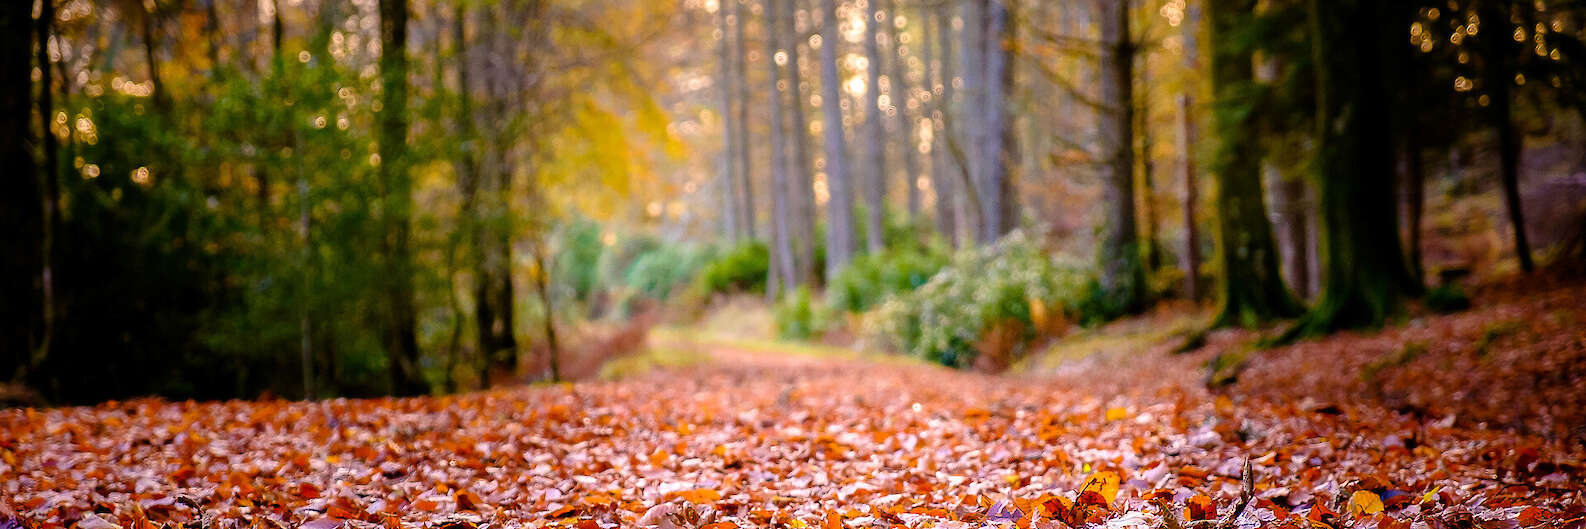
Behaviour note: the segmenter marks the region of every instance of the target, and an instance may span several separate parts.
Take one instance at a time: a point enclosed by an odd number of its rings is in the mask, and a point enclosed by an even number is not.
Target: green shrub
[[[637,257],[627,269],[622,282],[638,296],[657,301],[664,301],[674,294],[677,288],[691,280],[701,269],[712,256],[708,248],[689,245],[663,245]]]
[[[912,291],[923,285],[947,264],[948,259],[942,252],[929,249],[893,249],[877,254],[870,254],[859,257],[843,268],[832,280],[827,288],[827,302],[832,309],[856,313],[863,312],[878,304],[888,297]]]
[[[801,286],[780,299],[774,308],[774,318],[779,338],[802,340],[822,334],[828,327],[832,316],[818,304],[813,302],[809,287]]]
[[[1017,355],[1058,312],[1072,315],[1085,295],[1088,278],[1082,267],[1054,262],[1035,239],[1017,231],[990,246],[960,252],[951,263],[918,289],[895,296],[885,302],[867,318],[865,330],[907,353],[949,366],[964,367],[972,364],[979,352],[975,347],[995,328],[1012,331],[1009,355]]]
[[[1425,297],[1425,305],[1429,309],[1439,313],[1450,313],[1470,309],[1471,301],[1468,295],[1456,284],[1447,284],[1429,290]]]
[[[759,291],[764,289],[769,263],[769,253],[766,245],[757,241],[743,244],[719,256],[707,263],[701,271],[696,287],[704,294]]]

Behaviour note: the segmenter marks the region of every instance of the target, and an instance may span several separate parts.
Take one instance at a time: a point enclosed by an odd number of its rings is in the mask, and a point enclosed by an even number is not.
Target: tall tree
[[[378,115],[378,131],[379,178],[382,203],[383,239],[387,320],[384,328],[393,392],[402,395],[422,394],[428,391],[418,363],[417,318],[410,240],[412,200],[412,184],[408,169],[407,135],[409,124],[407,96],[408,92],[407,25],[409,16],[407,0],[379,0],[381,54],[380,61],[382,108]]]
[[[55,246],[59,232],[61,197],[59,151],[59,140],[50,128],[54,117],[53,95],[54,91],[53,72],[49,50],[49,43],[54,33],[55,11],[55,0],[40,0],[40,12],[36,22],[36,64],[40,75],[37,105],[42,143],[42,157],[40,170],[41,186],[43,190],[40,259],[41,259],[39,292],[41,297],[39,337],[36,341],[29,365],[37,365],[48,356],[55,330],[56,305],[54,284]]]
[[[981,238],[983,243],[990,244],[1015,227],[1017,208],[1014,198],[1010,167],[1016,157],[1013,148],[1014,126],[1008,116],[1007,99],[1013,88],[1014,78],[1012,64],[1014,34],[1007,0],[988,0],[985,6],[986,23],[982,55],[985,61],[984,90],[983,100],[985,116],[981,123],[983,144],[979,150],[982,157],[982,189],[979,194],[984,198],[984,215]]]
[[[870,252],[878,253],[885,248],[883,221],[886,192],[885,133],[883,128],[884,108],[880,85],[883,61],[879,43],[883,14],[878,0],[869,0],[865,28],[864,47],[867,60],[867,81],[864,102],[864,161],[863,188],[865,200],[865,229],[867,246]]]
[[[1394,53],[1394,47],[1404,45],[1397,4],[1365,0],[1307,0],[1316,82],[1318,148],[1315,161],[1320,191],[1325,278],[1320,300],[1283,338],[1288,339],[1350,327],[1379,325],[1397,310],[1402,298],[1420,294],[1420,286],[1405,266],[1398,235],[1393,179],[1394,157],[1389,100],[1396,87],[1386,83],[1384,57]]]
[[[724,233],[729,240],[735,240],[741,236],[743,231],[741,225],[738,196],[739,176],[742,166],[738,156],[737,143],[744,141],[739,130],[740,123],[734,110],[735,87],[732,81],[734,67],[729,9],[726,5],[719,5],[717,11],[717,30],[719,34],[718,63],[718,84],[723,124],[723,143],[720,162],[722,169],[720,181],[723,202],[721,212]],[[735,4],[737,0],[725,0],[724,4],[729,2]]]
[[[935,50],[940,56],[935,62],[932,91],[934,103],[931,107],[932,145],[932,183],[936,196],[937,227],[946,242],[956,245],[959,241],[959,213],[965,206],[962,195],[955,188],[955,180],[951,175],[956,171],[955,162],[950,154],[949,143],[948,113],[952,111],[952,100],[954,96],[952,85],[952,31],[948,9],[945,4],[930,11],[925,39],[927,44],[936,43]],[[925,51],[929,52],[933,49],[928,46]]]
[[[1193,112],[1194,106],[1193,83],[1188,83],[1178,98],[1178,147],[1180,180],[1183,186],[1183,219],[1185,238],[1180,267],[1184,270],[1186,293],[1191,300],[1198,300],[1201,296],[1199,273],[1201,262],[1199,235],[1199,226],[1197,219],[1198,185],[1196,159],[1197,136]],[[1199,8],[1192,4],[1187,6],[1182,26],[1183,53],[1182,61],[1187,71],[1199,71],[1196,29],[1199,23]]]
[[[812,285],[816,282],[815,241],[816,207],[813,188],[813,174],[810,169],[809,134],[805,111],[806,100],[802,71],[801,48],[808,42],[799,31],[796,24],[799,0],[784,0],[785,11],[782,21],[786,46],[788,72],[789,120],[788,127],[792,135],[789,197],[793,211],[790,225],[791,245],[794,250],[796,273],[800,284]]]
[[[898,119],[899,131],[902,138],[898,143],[900,157],[903,163],[906,198],[906,211],[911,222],[916,220],[920,212],[921,202],[918,180],[921,176],[920,164],[918,158],[917,114],[910,112],[911,108],[923,108],[917,100],[908,69],[907,49],[900,40],[898,20],[901,13],[901,7],[891,0],[887,0],[889,23],[885,25],[892,51],[889,63],[893,105]]]
[[[1102,286],[1119,311],[1132,312],[1140,309],[1145,298],[1144,272],[1141,262],[1135,208],[1133,168],[1133,111],[1132,80],[1134,45],[1130,38],[1128,4],[1117,0],[1096,0],[1101,39],[1099,96],[1102,107],[1099,128],[1099,139],[1104,167],[1104,204],[1103,233],[1099,254]]]
[[[1496,135],[1502,192],[1514,240],[1515,252],[1522,271],[1531,272],[1535,267],[1525,225],[1525,219],[1518,187],[1519,173],[1523,137],[1514,125],[1513,106],[1513,85],[1517,71],[1512,48],[1515,42],[1507,37],[1508,30],[1478,36],[1474,33],[1484,64],[1482,69],[1483,85],[1490,99],[1486,116]],[[1503,24],[1511,18],[1510,1],[1486,0],[1477,3],[1475,11],[1481,19]],[[1525,43],[1521,43],[1520,53],[1524,53]]]
[[[738,131],[741,136],[735,144],[740,165],[736,189],[739,194],[738,202],[739,219],[742,223],[745,236],[750,239],[757,238],[757,222],[754,203],[753,165],[750,153],[749,104],[748,73],[746,65],[746,57],[749,45],[744,33],[748,22],[742,6],[744,0],[726,0],[732,7],[732,13],[734,33],[734,76],[731,78],[737,104],[736,114],[739,125]]]
[[[1206,21],[1213,44],[1211,58],[1211,78],[1215,108],[1213,122],[1216,147],[1210,164],[1217,186],[1217,256],[1219,275],[1219,309],[1212,326],[1253,326],[1270,319],[1298,315],[1302,309],[1286,288],[1278,266],[1279,258],[1263,196],[1260,168],[1260,143],[1256,137],[1257,109],[1252,103],[1255,89],[1251,51],[1246,43],[1233,35],[1239,28],[1249,26],[1256,4],[1255,0],[1209,0],[1206,4]]]
[[[771,228],[773,237],[772,253],[774,260],[768,272],[775,281],[768,281],[768,285],[778,285],[768,291],[774,299],[777,288],[789,289],[798,282],[790,232],[792,223],[789,199],[795,192],[788,176],[787,151],[782,112],[785,99],[782,95],[781,86],[783,82],[780,66],[777,57],[781,54],[778,21],[779,11],[778,0],[766,0],[764,26],[767,30],[766,47],[766,63],[769,69],[767,98],[770,117],[769,136],[771,156],[770,167],[772,178],[771,196],[773,207]]]
[[[15,237],[4,255],[3,286],[3,333],[0,337],[1,366],[14,371],[0,375],[15,378],[25,375],[24,369],[40,339],[38,332],[42,311],[40,286],[42,263],[43,198],[38,169],[33,151],[34,141],[31,128],[32,103],[31,86],[33,35],[32,4],[28,2],[10,2],[0,7],[0,112],[9,117],[0,126],[0,164],[7,168],[8,189],[0,203],[0,218]]]
[[[827,188],[829,195],[827,206],[828,222],[827,229],[826,268],[828,278],[832,277],[853,258],[856,249],[853,220],[854,210],[853,198],[854,186],[849,180],[845,137],[840,104],[842,83],[837,67],[837,47],[841,39],[834,0],[820,0],[822,11],[820,57],[823,123],[826,158]]]
[[[984,89],[986,69],[986,22],[987,0],[964,0],[960,5],[958,48],[959,65],[961,69],[958,111],[953,116],[961,132],[964,182],[960,190],[967,196],[974,195],[973,205],[978,205],[980,210],[965,218],[967,231],[964,235],[966,245],[985,240],[986,208],[988,197],[985,196],[984,176],[987,172],[983,150],[987,143],[985,124],[987,118]]]

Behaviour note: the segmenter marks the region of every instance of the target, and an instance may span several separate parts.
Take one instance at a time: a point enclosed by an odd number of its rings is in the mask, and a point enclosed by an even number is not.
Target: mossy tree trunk
[[[1421,286],[1408,271],[1399,241],[1394,186],[1394,147],[1392,111],[1388,104],[1398,86],[1388,83],[1384,59],[1392,55],[1395,46],[1406,45],[1395,7],[1370,0],[1309,0],[1309,19],[1317,81],[1317,168],[1319,181],[1324,282],[1320,301],[1283,339],[1330,332],[1342,328],[1379,326],[1397,312],[1403,299],[1421,294]]]
[[[1284,285],[1279,266],[1279,254],[1266,213],[1260,174],[1261,145],[1255,136],[1257,111],[1251,49],[1232,34],[1249,23],[1257,2],[1253,0],[1212,0],[1206,3],[1206,19],[1213,44],[1211,67],[1215,109],[1213,120],[1216,147],[1211,160],[1211,172],[1215,174],[1217,207],[1216,234],[1219,275],[1219,310],[1212,326],[1254,326],[1271,319],[1298,315],[1303,310]]]

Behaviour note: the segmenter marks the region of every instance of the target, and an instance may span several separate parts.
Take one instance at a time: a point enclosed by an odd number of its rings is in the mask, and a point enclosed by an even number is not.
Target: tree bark
[[[892,89],[892,103],[895,108],[902,140],[898,143],[900,156],[904,167],[904,185],[906,193],[906,210],[910,223],[917,221],[921,208],[920,190],[918,182],[922,175],[919,160],[917,126],[919,115],[910,112],[912,103],[918,108],[925,108],[915,96],[915,91],[910,80],[904,48],[899,39],[896,18],[903,9],[892,0],[886,0],[889,23],[886,25],[888,40],[892,45],[890,77]]]
[[[788,57],[789,128],[792,137],[791,170],[789,196],[792,211],[789,231],[795,258],[797,284],[815,285],[820,264],[816,262],[814,249],[815,227],[817,211],[813,191],[813,174],[810,170],[809,131],[804,109],[808,99],[803,91],[804,87],[800,47],[806,44],[795,24],[798,0],[783,0],[786,8],[782,21]]]
[[[774,260],[768,271],[771,276],[768,282],[768,299],[774,300],[781,290],[790,289],[797,283],[793,251],[789,231],[791,224],[791,211],[788,198],[794,193],[788,175],[787,150],[782,112],[784,101],[780,87],[782,81],[781,68],[775,59],[779,51],[781,42],[778,25],[779,0],[766,0],[764,26],[768,32],[766,40],[766,62],[769,70],[767,99],[770,118],[769,136],[771,156],[770,167],[772,177],[771,198],[773,207],[772,224],[772,253]]]
[[[851,260],[855,252],[853,217],[853,186],[849,179],[846,155],[846,141],[842,123],[840,79],[836,62],[836,49],[841,39],[836,16],[835,0],[820,0],[822,9],[821,76],[823,128],[825,139],[827,184],[830,199],[827,205],[828,220],[827,233],[826,266],[827,278],[835,277],[836,273]]]
[[[1103,108],[1098,130],[1104,168],[1104,220],[1102,242],[1099,252],[1102,287],[1114,305],[1126,314],[1141,310],[1144,300],[1144,273],[1141,264],[1135,208],[1133,169],[1133,113],[1132,78],[1134,47],[1130,40],[1129,15],[1126,3],[1115,0],[1096,0],[1101,38],[1099,97]]]
[[[408,10],[407,0],[379,0],[381,49],[380,68],[383,107],[378,116],[378,151],[381,161],[379,168],[385,237],[385,276],[388,317],[385,338],[393,392],[400,395],[416,395],[428,392],[419,364],[416,330],[416,314],[410,244],[412,192],[407,162],[408,95],[407,82],[408,62],[406,53]]]
[[[1524,140],[1514,126],[1512,85],[1516,69],[1512,58],[1509,39],[1480,38],[1485,44],[1480,47],[1485,57],[1485,87],[1491,100],[1487,115],[1497,137],[1502,192],[1514,240],[1515,252],[1521,271],[1530,273],[1535,267],[1526,230],[1523,209],[1518,187],[1519,169]],[[1509,18],[1505,4],[1486,2],[1479,5],[1478,10],[1483,18],[1502,21]]]
[[[0,112],[9,117],[0,122],[0,163],[4,163],[10,184],[0,200],[0,218],[14,237],[2,260],[5,269],[0,277],[0,298],[7,300],[0,304],[4,329],[0,337],[0,366],[11,370],[5,375],[16,381],[25,377],[31,354],[40,343],[39,329],[42,313],[41,273],[43,261],[43,198],[37,162],[34,157],[30,115],[34,112],[31,89],[33,26],[31,2],[9,2],[0,7]]]
[[[1009,167],[1016,158],[1013,146],[1014,130],[1012,120],[1008,118],[1007,97],[1012,92],[1014,79],[1012,65],[1013,29],[1006,0],[989,0],[985,6],[987,21],[983,55],[986,63],[984,82],[984,110],[987,116],[982,125],[982,136],[984,143],[981,150],[983,172],[982,177],[983,185],[980,196],[984,197],[985,217],[982,224],[982,243],[991,244],[1014,228],[1017,213]]]
[[[870,253],[880,253],[886,246],[883,222],[886,192],[885,133],[883,127],[884,113],[882,105],[880,83],[883,58],[880,51],[879,40],[882,13],[879,0],[869,0],[865,25],[866,29],[864,46],[867,63],[867,89],[864,99],[864,142],[865,170],[864,179],[866,244]]]
[[[935,50],[940,56],[934,64],[932,86],[931,124],[932,128],[931,169],[932,186],[936,196],[936,208],[938,230],[949,245],[956,245],[959,239],[957,235],[958,213],[963,207],[962,199],[956,191],[950,172],[955,170],[947,148],[949,130],[946,126],[948,113],[952,110],[951,27],[945,5],[931,11],[927,30],[934,29],[934,33],[928,33],[925,37],[927,54],[932,51],[930,44],[936,44]],[[932,64],[928,56],[926,63]]]
[[[1420,294],[1420,288],[1405,266],[1398,235],[1393,179],[1394,165],[1389,99],[1397,87],[1385,83],[1383,58],[1403,44],[1392,8],[1370,0],[1308,0],[1309,22],[1317,86],[1317,158],[1325,280],[1320,300],[1280,341],[1344,328],[1378,326],[1397,310],[1403,298]]]
[[[30,369],[41,364],[49,355],[55,332],[56,309],[54,279],[55,250],[60,224],[61,191],[60,187],[59,142],[51,127],[54,118],[53,101],[53,69],[48,50],[50,39],[54,32],[55,0],[41,0],[39,17],[36,22],[36,63],[40,76],[37,105],[43,149],[40,171],[43,199],[42,204],[39,291],[41,298],[39,335],[28,364]]]
[[[729,10],[725,4],[717,8],[717,24],[720,35],[718,54],[718,84],[723,124],[723,144],[720,163],[722,167],[720,178],[723,203],[720,214],[723,222],[723,231],[728,240],[735,241],[742,235],[737,187],[740,163],[737,157],[737,143],[742,141],[734,105],[732,43]],[[735,0],[724,0],[724,2],[735,2]]]
[[[1199,272],[1201,261],[1199,234],[1199,226],[1197,221],[1198,181],[1196,174],[1196,153],[1197,137],[1193,111],[1194,107],[1193,86],[1189,86],[1178,98],[1179,127],[1178,142],[1180,179],[1183,186],[1183,221],[1185,238],[1180,267],[1184,270],[1186,295],[1193,301],[1202,297]],[[1195,28],[1199,23],[1199,9],[1194,5],[1189,5],[1183,23],[1183,62],[1186,70],[1195,71],[1199,68],[1197,57],[1197,46]]]
[[[737,113],[739,140],[735,144],[740,165],[736,189],[739,193],[738,201],[739,213],[738,217],[743,227],[745,237],[752,240],[758,238],[756,211],[754,204],[753,164],[749,146],[752,140],[749,124],[749,107],[748,72],[746,66],[748,43],[745,37],[745,30],[748,20],[742,7],[742,0],[723,0],[732,6],[733,25],[735,34],[734,59],[735,74],[732,78],[736,101],[738,102]]]
[[[1207,24],[1212,42],[1211,73],[1215,110],[1213,114],[1216,146],[1210,165],[1217,185],[1217,254],[1219,277],[1219,310],[1211,325],[1253,327],[1272,319],[1297,315],[1302,309],[1286,288],[1279,269],[1279,253],[1273,237],[1261,184],[1261,146],[1257,136],[1257,108],[1250,103],[1255,85],[1251,50],[1230,35],[1251,22],[1249,15],[1254,13],[1256,0],[1211,0],[1206,3]]]

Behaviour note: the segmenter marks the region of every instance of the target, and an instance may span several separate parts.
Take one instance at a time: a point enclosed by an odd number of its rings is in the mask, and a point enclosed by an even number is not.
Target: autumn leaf
[[[1118,474],[1108,471],[1101,471],[1093,474],[1087,478],[1084,484],[1081,488],[1081,493],[1089,491],[1093,491],[1099,494],[1103,498],[1107,505],[1112,505],[1115,501],[1118,493],[1121,480]]]
[[[1360,517],[1364,515],[1375,514],[1380,513],[1384,511],[1384,506],[1382,501],[1378,495],[1370,491],[1362,490],[1352,494],[1348,503],[1349,512],[1356,517]]]

